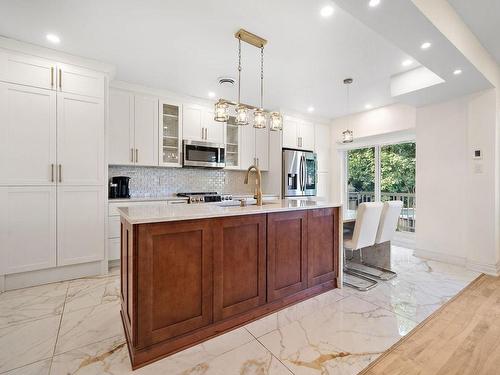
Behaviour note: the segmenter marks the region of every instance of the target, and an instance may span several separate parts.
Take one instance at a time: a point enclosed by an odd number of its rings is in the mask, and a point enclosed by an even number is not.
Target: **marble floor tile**
[[[69,284],[65,307],[65,312],[72,312],[83,308],[95,306],[104,303],[114,301],[118,301],[120,296],[120,281],[118,277],[105,277],[103,278],[88,278],[71,281]]]
[[[50,368],[52,360],[48,359],[44,360],[15,369],[1,374],[4,375],[49,375]]]
[[[220,356],[255,340],[245,329],[240,328],[178,353],[133,372],[132,372],[126,344],[122,336],[118,336],[73,350],[55,356],[53,361],[51,375],[89,375],[105,373],[111,375],[117,375],[137,374],[141,375],[158,374],[180,374],[210,362]]]
[[[46,318],[22,323],[8,326],[0,329],[0,373],[17,368],[52,357],[56,340],[61,317],[59,316]]]
[[[39,319],[46,317],[60,315],[62,312],[65,299],[65,294],[49,293],[43,293],[39,295],[29,295],[25,293],[16,293],[8,292],[4,296],[0,296],[0,328],[13,324]]]
[[[291,306],[246,325],[245,327],[254,337],[259,337],[271,331],[285,326],[293,322],[302,318],[307,315],[315,312],[322,308],[333,304],[344,297],[333,291],[329,291],[315,297]]]
[[[80,309],[73,312],[64,313],[62,320],[56,347],[55,353],[58,354],[109,338],[121,335],[123,338],[123,329],[119,313],[120,309],[119,301],[114,302],[110,302],[96,306]]]
[[[260,342],[288,367],[295,374],[355,374],[417,325],[415,322],[351,295],[314,313],[281,328],[271,332],[259,338]]]

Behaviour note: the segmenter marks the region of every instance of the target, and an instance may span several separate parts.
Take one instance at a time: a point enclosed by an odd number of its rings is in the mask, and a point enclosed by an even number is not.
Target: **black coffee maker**
[[[124,198],[130,198],[129,183],[131,177],[121,176],[117,176],[110,179],[109,190],[109,199]]]

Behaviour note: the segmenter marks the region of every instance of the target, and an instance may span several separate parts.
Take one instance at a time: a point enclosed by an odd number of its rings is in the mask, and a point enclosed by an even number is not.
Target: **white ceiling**
[[[500,0],[449,0],[448,1],[461,17],[471,30],[478,38],[483,45],[497,61],[500,65]]]
[[[217,85],[217,76],[236,75],[237,42],[233,35],[241,26],[269,40],[265,53],[265,107],[270,108],[284,108],[303,113],[310,104],[315,107],[315,115],[331,118],[346,114],[346,94],[342,80],[349,75],[355,79],[351,93],[351,112],[363,110],[366,102],[378,107],[394,102],[389,93],[389,77],[413,67],[402,68],[401,62],[409,56],[328,0],[259,0],[245,1],[223,0],[84,0],[0,0],[0,35],[115,64],[117,68],[117,79],[205,98],[209,91],[215,91],[218,96],[234,96],[235,90],[224,92]],[[253,105],[258,101],[259,50],[244,44],[243,55],[243,101]],[[319,10],[326,4],[334,5],[336,11],[331,18],[324,19],[319,16]],[[55,47],[44,38],[49,31],[61,37],[61,44]]]

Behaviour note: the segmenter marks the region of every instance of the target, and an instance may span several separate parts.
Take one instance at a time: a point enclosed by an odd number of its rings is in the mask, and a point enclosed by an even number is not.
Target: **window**
[[[408,232],[415,232],[416,215],[415,184],[416,152],[416,144],[412,142],[395,144],[350,150],[346,152],[346,205],[345,210],[356,210],[360,203],[365,202],[377,201],[400,200],[404,203],[397,230]]]

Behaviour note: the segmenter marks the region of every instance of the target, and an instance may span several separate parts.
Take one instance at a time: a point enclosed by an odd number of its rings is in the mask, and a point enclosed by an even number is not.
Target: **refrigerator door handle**
[[[303,156],[301,156],[300,167],[300,187],[302,192],[304,192],[305,188],[305,167],[304,163],[305,161],[305,157]]]
[[[304,179],[303,177],[304,183],[304,189],[303,187],[304,193],[307,187],[307,160],[305,156],[304,157]]]

